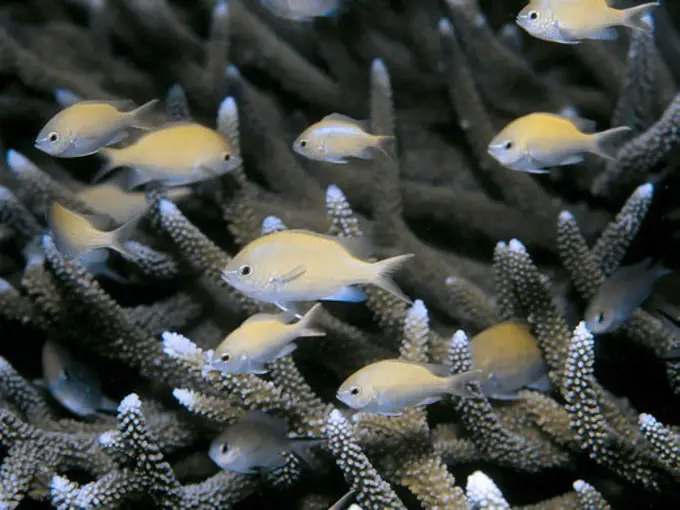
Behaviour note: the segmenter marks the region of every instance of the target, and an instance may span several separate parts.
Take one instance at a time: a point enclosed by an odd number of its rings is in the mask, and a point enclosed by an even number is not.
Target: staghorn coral
[[[558,47],[532,39],[510,24],[522,3],[475,0],[344,1],[340,16],[301,24],[277,18],[257,1],[225,0],[188,3],[165,0],[28,0],[0,5],[0,245],[0,460],[0,508],[15,508],[29,501],[58,508],[326,508],[350,489],[362,509],[604,508],[672,508],[678,504],[680,366],[678,329],[647,304],[637,309],[620,333],[594,338],[581,323],[583,309],[600,284],[629,258],[660,255],[673,269],[677,246],[662,223],[677,209],[676,165],[678,101],[674,80],[679,76],[678,7],[667,1],[655,14],[656,33],[622,32],[619,40]],[[54,160],[32,148],[33,136],[62,103],[80,99],[130,99],[139,106],[155,96],[166,100],[155,121],[192,119],[219,129],[245,163],[230,174],[192,187],[191,196],[175,203],[162,188],[146,188],[148,207],[140,229],[126,245],[136,257],[109,261],[129,283],[114,282],[58,252],[44,220],[53,199],[85,215],[98,212],[77,197],[101,165],[97,155],[78,160]],[[375,260],[406,252],[417,255],[395,278],[415,303],[410,307],[378,288],[366,286],[366,305],[327,303],[318,321],[328,336],[301,342],[294,355],[276,361],[265,375],[224,375],[209,368],[213,347],[248,315],[269,309],[226,286],[220,271],[240,247],[266,233],[287,228],[305,228],[344,237],[369,236]],[[515,401],[452,398],[393,417],[348,413],[333,396],[340,380],[367,363],[388,357],[447,364],[452,374],[469,369],[468,336],[511,318],[528,322],[549,367],[553,390],[547,394],[525,389]],[[635,135],[620,148],[616,161],[555,169],[549,176],[531,176],[501,168],[485,152],[494,132],[514,117],[538,110],[558,112],[566,107],[598,120],[598,128],[630,124]],[[220,471],[206,455],[209,442],[227,425],[255,408],[282,417],[292,437],[327,438],[311,469],[292,456],[283,468],[251,477]],[[109,395],[121,401],[116,419],[104,415],[89,423],[73,419],[39,386],[41,345],[48,337],[57,339],[96,368]],[[373,133],[396,136],[393,144],[370,160],[338,165],[303,160],[290,151],[291,141],[310,123],[333,111],[368,119]],[[676,305],[674,278],[654,296]],[[103,225],[115,227],[114,219],[99,214]]]

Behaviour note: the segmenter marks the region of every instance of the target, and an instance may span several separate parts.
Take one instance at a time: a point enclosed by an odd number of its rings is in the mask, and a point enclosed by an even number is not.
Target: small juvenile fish
[[[516,19],[516,23],[534,37],[552,42],[567,44],[576,44],[586,39],[612,40],[617,38],[616,26],[625,26],[635,30],[650,32],[654,29],[647,17],[661,2],[652,2],[625,9],[617,9],[610,7],[606,0],[531,0],[529,4],[521,10]]]
[[[106,248],[111,249],[128,258],[134,259],[135,257],[123,244],[134,232],[141,217],[139,216],[111,231],[102,231],[93,225],[93,220],[72,211],[54,201],[49,208],[47,221],[49,227],[53,234],[54,242],[57,249],[61,254],[76,258],[87,257],[91,255],[98,260],[101,256],[89,253],[95,250]]]
[[[93,209],[112,218],[119,223],[124,223],[144,213],[148,208],[145,193],[125,191],[118,183],[116,178],[99,184],[88,186],[77,192],[76,197]],[[174,202],[189,196],[192,192],[190,188],[184,187],[167,189],[167,198]]]
[[[660,266],[650,266],[651,260],[646,259],[636,264],[621,267],[605,280],[589,304],[585,314],[586,326],[592,333],[599,334],[614,331],[623,325],[629,318],[634,310],[646,300],[651,293],[653,284],[660,278],[673,271]]]
[[[215,350],[211,366],[225,373],[267,373],[265,365],[292,353],[296,349],[295,339],[301,337],[312,337],[325,336],[326,332],[311,328],[316,314],[320,311],[321,304],[316,304],[298,321],[292,324],[287,323],[292,319],[289,313],[271,314],[262,313],[251,316],[225,338]]]
[[[383,146],[394,137],[369,134],[366,121],[359,121],[338,113],[333,113],[325,117],[320,121],[312,125],[300,134],[293,144],[293,150],[297,153],[313,160],[342,164],[348,163],[346,158],[351,157],[363,159],[373,159],[373,149],[384,151]]]
[[[506,168],[531,173],[547,173],[546,168],[583,162],[585,153],[592,153],[609,160],[615,159],[618,144],[629,135],[631,129],[627,126],[614,128],[598,133],[584,133],[577,128],[574,120],[550,113],[533,113],[514,120],[500,131],[489,144],[488,153]]]
[[[331,17],[336,15],[340,9],[341,0],[261,0],[262,4],[270,10],[275,15],[279,17],[296,21],[307,21],[317,17]]]
[[[35,141],[35,147],[44,152],[53,156],[64,158],[72,158],[89,155],[97,152],[103,147],[120,141],[127,137],[126,129],[133,127],[144,129],[151,129],[141,118],[154,108],[158,101],[154,99],[132,111],[122,112],[118,109],[125,102],[87,101],[81,101],[62,110],[49,120],[39,133]]]
[[[51,395],[63,406],[75,415],[85,418],[93,418],[99,411],[108,412],[116,412],[118,404],[102,394],[101,383],[96,373],[88,367],[74,359],[66,349],[51,340],[47,340],[43,346],[42,355],[42,364],[44,380]]]
[[[470,350],[474,367],[482,370],[488,377],[482,381],[481,387],[482,391],[486,396],[498,399],[514,399],[518,397],[518,390],[527,387],[541,391],[549,391],[551,385],[548,376],[548,368],[544,360],[536,339],[532,334],[528,325],[516,322],[505,322],[493,326],[472,337],[470,341]]]
[[[285,230],[263,236],[253,241],[241,250],[229,263],[222,272],[222,278],[239,291],[253,299],[274,304],[285,310],[291,309],[285,304],[294,302],[321,300],[356,302],[365,300],[364,292],[352,285],[361,284],[373,284],[410,303],[410,299],[399,289],[389,276],[395,272],[414,255],[406,254],[373,263],[360,259],[371,253],[364,238],[347,238],[328,236],[305,230]]]
[[[258,411],[250,411],[238,422],[230,426],[212,442],[209,451],[209,456],[221,469],[246,474],[251,474],[276,469],[285,465],[288,461],[283,453],[292,452],[311,466],[310,449],[324,443],[324,440],[298,438],[294,439],[288,438],[286,422]]]
[[[337,398],[353,409],[384,415],[399,415],[398,411],[404,408],[427,405],[440,401],[446,394],[466,397],[480,396],[465,386],[470,383],[483,381],[483,371],[477,369],[451,376],[447,367],[442,365],[420,364],[398,359],[380,361],[363,367],[345,380],[337,391]]]
[[[97,182],[114,169],[123,166],[132,167],[133,172],[127,187],[134,189],[150,182],[158,182],[167,187],[182,186],[202,181],[223,175],[239,166],[242,160],[234,154],[227,139],[215,130],[195,123],[184,121],[168,125],[145,135],[131,145],[119,149],[105,148],[100,151],[108,161],[93,179]]]

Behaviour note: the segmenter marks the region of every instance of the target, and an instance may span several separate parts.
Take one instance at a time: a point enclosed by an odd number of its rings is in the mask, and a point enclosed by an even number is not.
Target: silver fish
[[[366,239],[333,237],[302,230],[285,230],[263,236],[251,242],[238,253],[222,271],[222,278],[233,287],[251,298],[276,305],[285,310],[289,310],[291,302],[322,300],[357,302],[365,300],[365,295],[355,284],[373,284],[410,303],[410,301],[389,277],[414,255],[406,254],[373,263],[358,258],[369,254]]]
[[[325,440],[305,439],[290,439],[287,435],[287,427],[285,422],[279,419],[258,411],[250,411],[241,420],[230,426],[212,442],[208,453],[210,458],[222,469],[247,474],[251,474],[276,469],[285,465],[287,461],[284,453],[289,452],[293,453],[309,464],[312,464],[309,451],[313,447],[323,444]]]
[[[120,167],[132,167],[132,173],[128,181],[128,188],[132,189],[140,187],[151,182],[157,182],[166,187],[183,186],[218,177],[237,168],[241,163],[241,158],[233,153],[228,140],[217,131],[193,122],[183,121],[167,125],[144,135],[131,145],[120,149],[104,148],[100,153],[108,160],[92,181],[97,182],[114,169]]]
[[[384,151],[383,146],[390,141],[393,137],[369,134],[367,124],[363,121],[359,121],[338,113],[333,113],[325,117],[320,121],[307,128],[304,132],[300,134],[294,142],[292,147],[295,152],[313,160],[342,164],[347,163],[347,158],[351,157],[363,159],[373,159],[373,148]]]
[[[310,20],[316,17],[332,17],[338,14],[341,4],[341,0],[260,0],[262,4],[270,10],[275,15],[279,17],[296,21],[305,21]]]
[[[100,380],[96,372],[74,359],[66,349],[52,340],[47,340],[43,346],[42,359],[43,376],[50,394],[63,406],[75,415],[85,418],[95,417],[98,411],[115,412],[119,403],[110,400],[102,393]]]
[[[72,158],[84,156],[96,153],[104,146],[116,143],[127,137],[126,129],[133,127],[144,129],[150,129],[149,125],[141,119],[154,108],[158,101],[154,99],[132,111],[126,112],[119,111],[122,102],[91,101],[81,101],[65,108],[50,119],[40,131],[35,140],[35,147],[44,152],[53,156],[64,158]]]
[[[454,375],[450,374],[448,367],[441,365],[421,364],[399,359],[380,361],[363,367],[345,380],[337,391],[337,398],[353,409],[384,415],[398,415],[400,410],[410,407],[429,405],[440,400],[447,394],[468,397],[480,396],[466,387],[470,383],[481,383],[484,375],[483,370],[477,369]]]
[[[660,278],[672,272],[668,269],[660,266],[650,266],[652,260],[646,259],[636,264],[621,267],[606,279],[590,302],[585,314],[587,329],[596,334],[600,334],[614,331],[623,325],[629,318],[634,310],[646,300],[651,293],[654,282]]]
[[[111,231],[101,231],[94,225],[96,217],[88,218],[64,207],[57,202],[53,202],[48,212],[48,225],[53,235],[56,248],[61,254],[75,258],[87,257],[94,250],[106,248],[111,249],[130,259],[136,258],[122,243],[134,232],[141,217],[134,218],[121,226]],[[101,255],[96,254],[91,256],[99,260]]]
[[[289,324],[292,315],[288,313],[276,314],[261,313],[252,316],[226,337],[215,350],[211,366],[225,373],[263,373],[267,372],[265,365],[292,353],[296,347],[294,340],[299,337],[312,337],[325,336],[325,332],[312,328],[315,317],[321,308],[321,304],[316,304],[297,322]]]

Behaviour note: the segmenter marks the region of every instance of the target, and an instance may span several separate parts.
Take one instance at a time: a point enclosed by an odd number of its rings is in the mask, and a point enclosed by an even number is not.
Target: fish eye
[[[599,312],[596,316],[596,320],[598,323],[602,323],[603,322],[605,317],[603,312]]]
[[[59,134],[56,132],[50,132],[48,136],[48,140],[52,143],[56,143],[59,139]]]
[[[220,450],[222,454],[226,454],[228,452],[229,448],[228,444],[227,443],[223,443],[220,448]]]
[[[508,141],[504,144],[503,148],[506,150],[512,149],[513,145],[512,141]]]
[[[231,357],[230,353],[223,353],[220,357],[221,361],[226,362],[228,362],[231,358]]]
[[[535,21],[539,19],[540,15],[541,14],[537,11],[533,10],[528,13],[528,18],[533,21]]]
[[[226,161],[230,161],[231,157],[231,154],[229,153],[225,153],[223,156],[223,160]]]
[[[239,275],[244,277],[248,277],[252,274],[253,270],[252,266],[248,265],[244,265],[239,268]]]
[[[350,395],[354,396],[358,396],[361,392],[360,388],[358,387],[351,387],[349,391]]]
[[[71,379],[71,375],[67,369],[65,367],[62,371],[62,375],[63,379],[67,381]]]
[[[301,140],[300,143],[300,147],[305,148],[308,144],[307,140]]]

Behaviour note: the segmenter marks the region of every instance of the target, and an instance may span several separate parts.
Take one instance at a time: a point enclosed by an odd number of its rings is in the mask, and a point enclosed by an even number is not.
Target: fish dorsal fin
[[[322,234],[316,232],[304,230],[289,230],[285,232],[303,233],[307,235],[311,235],[336,242],[343,246],[347,251],[355,257],[363,259],[370,258],[373,254],[373,246],[371,241],[367,236],[357,237],[347,237],[333,236]]]
[[[134,101],[127,99],[122,99],[118,100],[81,100],[74,104],[75,106],[80,105],[94,105],[99,104],[108,105],[114,107],[115,109],[124,113],[127,110],[132,110],[136,107]]]
[[[343,114],[339,113],[331,113],[323,118],[322,121],[339,122],[346,123],[354,125],[358,127],[363,131],[368,132],[369,128],[368,121],[364,120],[358,120]]]
[[[593,120],[581,117],[573,106],[565,106],[557,115],[560,117],[571,122],[576,128],[585,133],[591,133],[595,132],[596,128],[596,122]]]
[[[261,411],[248,411],[244,416],[241,421],[245,423],[259,423],[270,427],[285,435],[287,432],[287,425],[285,421],[276,417],[267,414]]]
[[[451,375],[450,368],[445,365],[441,364],[436,364],[430,363],[424,365],[427,370],[434,375],[441,377],[448,377]]]
[[[279,320],[279,315],[274,314],[262,313],[258,313],[247,318],[241,325],[270,321],[275,320],[273,321]]]

